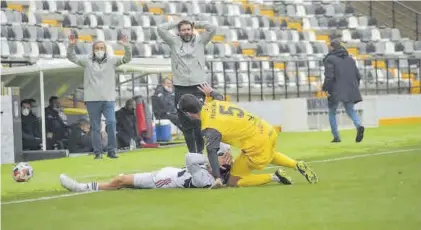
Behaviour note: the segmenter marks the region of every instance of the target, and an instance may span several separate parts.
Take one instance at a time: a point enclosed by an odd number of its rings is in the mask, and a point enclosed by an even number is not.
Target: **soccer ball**
[[[23,162],[16,164],[15,167],[13,169],[12,173],[13,179],[17,182],[26,182],[30,180],[33,176],[34,171],[32,167],[27,163]]]

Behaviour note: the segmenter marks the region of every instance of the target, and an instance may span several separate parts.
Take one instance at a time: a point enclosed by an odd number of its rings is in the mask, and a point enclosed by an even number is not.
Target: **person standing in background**
[[[190,20],[179,20],[174,22],[170,22],[163,24],[158,27],[158,33],[162,40],[171,48],[171,66],[173,77],[173,82],[175,94],[175,105],[177,106],[182,95],[187,94],[192,94],[197,97],[200,101],[205,102],[205,96],[198,88],[199,85],[206,82],[205,57],[205,46],[209,43],[216,32],[216,26],[206,22],[194,22]],[[204,147],[204,143],[199,123],[193,121],[177,107],[178,116],[189,152],[196,153],[202,152]],[[204,28],[205,31],[196,36],[194,33],[194,28]],[[173,35],[169,30],[177,28],[179,34]]]
[[[364,136],[364,128],[361,124],[360,119],[354,108],[355,104],[362,101],[362,97],[360,93],[359,88],[361,77],[355,61],[348,53],[346,49],[342,46],[338,40],[333,40],[329,47],[329,52],[323,60],[325,68],[325,78],[322,89],[327,93],[328,97],[329,119],[331,130],[333,137],[332,143],[336,143],[341,142],[336,120],[336,113],[339,103],[342,103],[348,116],[352,119],[353,123],[357,130],[357,134],[355,140],[357,143],[362,141]]]
[[[101,136],[100,132],[101,128],[101,117],[103,113],[106,120],[106,124],[108,137],[107,156],[110,158],[117,158],[116,150],[117,146],[116,137],[116,124],[115,111],[116,89],[116,77],[115,75],[116,67],[131,61],[132,57],[131,47],[126,36],[120,35],[119,43],[124,47],[125,53],[123,57],[111,56],[107,52],[107,47],[104,41],[98,41],[93,44],[91,54],[77,57],[75,53],[76,36],[73,34],[69,36],[69,45],[67,51],[67,58],[72,62],[84,68],[84,99],[89,116],[91,125],[91,135],[95,159],[101,159],[102,155]]]

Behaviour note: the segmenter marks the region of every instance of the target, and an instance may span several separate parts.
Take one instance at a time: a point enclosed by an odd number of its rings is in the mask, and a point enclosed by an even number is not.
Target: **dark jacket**
[[[90,134],[85,132],[80,128],[78,124],[74,124],[76,125],[72,126],[68,141],[68,146],[70,154],[71,153],[78,153],[91,152],[93,149],[91,141]]]
[[[38,118],[31,112],[26,116],[21,115],[22,131],[22,138],[23,142],[30,141],[39,140],[40,142],[41,138],[41,130],[39,118]]]
[[[330,95],[328,100],[335,101],[350,102],[357,103],[363,100],[362,99],[359,89],[359,86],[361,78],[360,74],[358,70],[354,59],[349,55],[345,48],[341,47],[340,49],[333,50],[327,54],[323,61],[324,61],[325,71],[325,79],[323,85],[323,91],[327,91]]]
[[[117,125],[116,123],[117,136],[119,141],[120,147],[126,147],[130,145],[131,138],[132,139],[137,140],[139,139],[138,135],[136,117],[134,111],[131,111],[124,107],[122,108],[116,112],[116,117]]]
[[[62,118],[60,117],[59,112],[54,109],[50,106],[49,106],[45,108],[46,126],[46,132],[50,132],[53,133],[53,138],[54,140],[58,140],[67,139],[69,127],[65,124]]]
[[[167,114],[176,114],[177,112],[175,104],[175,96],[174,92],[168,92],[163,86],[159,85],[158,85],[154,93],[152,102],[153,112],[155,116],[157,119],[161,119],[163,117]]]

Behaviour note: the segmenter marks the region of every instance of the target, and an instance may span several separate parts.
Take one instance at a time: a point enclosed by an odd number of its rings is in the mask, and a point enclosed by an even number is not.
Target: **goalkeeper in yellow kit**
[[[265,184],[274,181],[274,176],[277,182],[285,184],[292,184],[291,180],[282,169],[278,169],[274,174],[252,174],[252,170],[261,170],[270,164],[297,169],[310,183],[317,183],[318,178],[305,162],[300,161],[296,161],[283,154],[276,151],[277,134],[272,125],[248,112],[232,103],[224,101],[222,95],[216,92],[207,84],[203,84],[199,87],[207,96],[205,105],[193,95],[187,94],[182,96],[177,106],[184,113],[195,122],[201,123],[201,127],[205,141],[209,162],[213,170],[216,181],[213,187],[218,188],[223,186],[223,180],[219,173],[218,157],[217,152],[221,141],[241,149],[241,154],[236,158],[232,167],[230,175],[226,183],[230,186],[253,186]]]

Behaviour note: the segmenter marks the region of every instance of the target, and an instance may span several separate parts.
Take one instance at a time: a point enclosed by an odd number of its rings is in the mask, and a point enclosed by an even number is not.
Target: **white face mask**
[[[168,92],[172,92],[172,88],[167,86],[164,86],[164,87]]]
[[[99,59],[103,59],[105,54],[105,52],[100,50],[101,51],[95,51],[95,57]]]
[[[28,108],[24,108],[23,110],[22,108],[22,115],[27,116],[29,115],[30,111]]]

